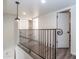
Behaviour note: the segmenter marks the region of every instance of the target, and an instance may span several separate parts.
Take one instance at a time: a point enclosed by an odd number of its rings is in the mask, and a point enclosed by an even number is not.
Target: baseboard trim
[[[75,56],[76,56],[76,53],[72,52],[70,53]]]

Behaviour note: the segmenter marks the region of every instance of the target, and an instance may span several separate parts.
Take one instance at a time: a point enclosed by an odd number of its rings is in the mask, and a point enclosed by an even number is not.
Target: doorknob
[[[59,29],[58,31],[57,29],[57,33],[60,37],[63,33],[63,30]]]
[[[69,31],[66,33],[71,33]]]

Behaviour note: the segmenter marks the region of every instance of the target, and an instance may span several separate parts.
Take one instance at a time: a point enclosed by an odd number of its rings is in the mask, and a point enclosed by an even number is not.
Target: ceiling
[[[41,0],[19,0],[20,3],[19,8],[19,16],[30,18],[31,18],[42,15],[48,13],[52,11],[54,11],[67,7],[72,5],[76,3],[75,0],[46,0],[46,3],[44,4],[41,3]],[[15,1],[18,1],[16,0],[3,0],[3,2],[4,6],[3,4],[4,11],[3,9],[4,13],[10,14],[12,14],[16,15],[16,6]],[[26,12],[26,15],[23,15],[22,12]]]

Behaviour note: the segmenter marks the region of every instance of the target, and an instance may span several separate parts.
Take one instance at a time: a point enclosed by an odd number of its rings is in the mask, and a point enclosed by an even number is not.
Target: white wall
[[[53,12],[49,13],[45,15],[39,17],[39,19],[38,23],[39,29],[55,29],[56,27],[56,12]]]
[[[38,29],[38,22],[39,18],[35,18],[34,20],[33,18],[33,29]]]
[[[4,51],[3,52],[3,59],[14,59],[14,48],[10,48]]]
[[[18,24],[16,20],[15,22],[15,16],[10,14],[4,14],[3,17],[3,51],[4,55],[3,53],[4,59],[14,59],[14,50],[16,46],[17,42],[19,38],[18,33],[19,35],[18,30]]]
[[[76,6],[75,5],[71,7],[71,53],[74,55],[76,55]]]
[[[18,29],[28,29],[29,24],[28,20],[24,19],[26,20],[20,19],[22,20],[18,21]]]
[[[38,20],[40,19],[36,18],[34,19],[33,20],[33,29],[38,29],[39,25],[38,27]],[[33,30],[33,34],[35,39],[33,40],[40,40],[37,38],[39,38],[38,34],[38,30],[35,30],[34,32]]]
[[[3,17],[3,49],[5,50],[15,46],[16,41],[16,37],[17,35],[15,31],[15,28],[14,23],[15,25],[14,20],[15,16],[7,14],[4,14]],[[16,24],[16,26],[17,26],[17,25]]]
[[[33,59],[31,56],[24,51],[19,47],[17,45],[16,50],[16,59]]]

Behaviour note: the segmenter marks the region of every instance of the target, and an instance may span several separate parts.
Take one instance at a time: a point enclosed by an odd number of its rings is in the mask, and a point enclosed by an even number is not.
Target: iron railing
[[[29,53],[31,53],[31,51],[38,55],[39,56],[43,59],[56,59],[56,29],[21,29],[20,31],[19,29],[20,35],[20,40],[19,41],[20,45],[24,46],[25,48],[29,49]]]

